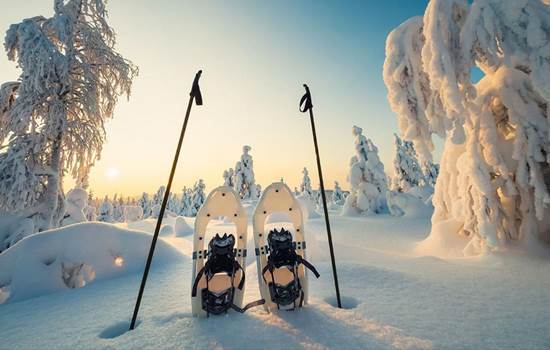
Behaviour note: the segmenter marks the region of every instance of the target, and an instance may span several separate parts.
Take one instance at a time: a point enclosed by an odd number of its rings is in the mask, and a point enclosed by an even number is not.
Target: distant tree
[[[179,215],[184,216],[190,217],[193,216],[192,191],[192,190],[185,187],[184,187],[182,191],[182,194],[180,202],[180,206]]]
[[[422,163],[422,170],[424,175],[425,183],[425,184],[430,186],[435,187],[436,182],[439,174],[439,164],[434,163],[430,160],[427,160]]]
[[[108,197],[106,195],[99,209],[99,214],[97,218],[98,221],[106,222],[110,223],[114,222],[113,213],[113,206],[111,202]]]
[[[234,181],[235,191],[240,195],[241,199],[247,200],[248,199],[256,199],[257,197],[255,182],[255,178],[253,168],[253,161],[252,157],[249,153],[252,147],[248,146],[243,146],[243,153],[240,161],[236,163],[234,177]]]
[[[191,201],[191,216],[196,216],[198,212],[206,200],[206,195],[204,191],[205,189],[205,185],[202,179],[200,179],[194,186]]]
[[[308,171],[306,167],[304,167],[302,172],[303,176],[302,181],[300,185],[300,191],[302,195],[303,195],[314,202],[313,191],[311,185],[311,179],[310,179]]]
[[[334,183],[334,190],[333,190],[331,199],[334,204],[339,205],[343,205],[345,200],[344,194],[337,180]]]
[[[149,197],[148,193],[144,192],[140,198],[137,203],[142,209],[143,211],[143,218],[148,218],[151,214],[151,201]]]
[[[234,187],[234,172],[233,168],[228,168],[230,169],[225,170],[223,174],[224,184],[224,186]]]
[[[413,188],[424,184],[425,178],[417,158],[412,142],[406,140],[402,140],[397,134],[394,134],[394,138],[395,154],[393,162],[394,170],[394,175],[392,181],[392,189],[399,192],[406,192]]]

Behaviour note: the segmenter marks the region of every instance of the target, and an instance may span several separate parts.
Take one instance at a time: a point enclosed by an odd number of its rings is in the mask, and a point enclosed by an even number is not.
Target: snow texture
[[[193,318],[191,314],[190,295],[192,237],[160,237],[158,248],[169,247],[166,242],[174,245],[184,257],[151,270],[141,306],[137,328],[131,332],[126,332],[139,285],[149,239],[139,240],[143,246],[135,247],[145,253],[139,259],[141,265],[135,272],[122,277],[98,281],[99,275],[96,267],[96,279],[83,288],[69,289],[63,284],[59,292],[35,298],[0,305],[0,339],[12,349],[79,349],[83,348],[128,349],[156,348],[201,349],[211,348],[244,349],[266,348],[313,349],[481,349],[493,350],[510,349],[541,350],[548,348],[550,337],[545,326],[550,322],[550,281],[547,277],[550,266],[548,255],[532,256],[521,254],[490,254],[480,258],[443,259],[416,254],[416,243],[422,240],[431,229],[427,219],[396,218],[385,215],[357,218],[331,216],[334,244],[344,309],[336,309],[324,220],[306,221],[308,260],[320,270],[321,279],[310,278],[310,302],[300,311],[266,313],[260,308],[253,308],[242,314],[231,312],[227,315],[205,319]],[[259,298],[256,267],[254,254],[249,254],[245,268],[247,272],[245,302]],[[214,220],[208,227],[209,238],[216,232],[235,233],[234,225]],[[143,226],[151,233],[154,228],[154,219],[130,224]],[[106,255],[100,261],[106,260],[112,270],[112,256]],[[255,247],[251,239],[248,245],[249,253]],[[273,223],[272,227],[282,227],[286,223]],[[157,264],[159,249],[152,264]],[[123,230],[123,237],[130,233]],[[452,233],[458,239],[465,238]]]
[[[150,242],[150,235],[142,232],[123,229],[104,223],[81,223],[28,236],[0,255],[0,285],[4,289],[8,288],[10,295],[6,302],[10,303],[70,288],[79,288],[93,281],[103,280],[141,271],[144,266]],[[160,241],[157,245],[154,262],[164,263],[177,258],[180,254],[164,242]]]

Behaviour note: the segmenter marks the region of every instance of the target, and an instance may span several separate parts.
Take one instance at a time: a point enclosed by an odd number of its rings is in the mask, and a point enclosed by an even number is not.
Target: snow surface
[[[200,348],[248,349],[252,348],[363,349],[549,349],[550,333],[546,330],[550,320],[550,278],[550,254],[542,251],[540,256],[526,255],[519,252],[491,253],[475,258],[444,259],[417,254],[417,242],[422,241],[430,230],[429,220],[400,218],[383,215],[368,217],[342,217],[335,214],[331,217],[340,284],[345,309],[334,308],[334,294],[323,218],[307,221],[308,258],[320,271],[321,279],[310,278],[311,303],[300,311],[267,314],[260,308],[251,309],[244,315],[232,313],[225,316],[197,319],[191,316],[190,293],[192,237],[161,237],[160,244],[170,243],[184,255],[173,263],[154,267],[151,271],[141,307],[138,327],[133,332],[125,332],[132,312],[141,276],[138,272],[117,278],[93,282],[81,289],[65,289],[60,292],[22,301],[0,305],[0,347],[75,349],[83,348],[116,349],[156,348],[161,349]],[[250,301],[259,297],[254,256],[249,254],[247,264],[247,280],[245,298]],[[215,219],[209,227],[209,232],[234,232],[234,226]],[[154,220],[127,223],[131,227],[152,231]],[[176,218],[166,218],[164,224],[175,224]],[[248,249],[254,248],[250,229]],[[289,225],[274,222],[271,226]],[[192,218],[185,221],[192,226]]]
[[[39,233],[28,236],[0,255],[0,287],[9,291],[10,295],[4,302],[9,303],[63,290],[77,286],[82,287],[89,282],[116,277],[130,273],[134,273],[143,269],[151,237],[143,232],[122,229],[113,225],[101,223],[81,223]],[[162,241],[159,246],[157,261],[165,263],[170,260],[176,259],[181,255],[174,249]],[[65,272],[75,267],[84,273],[65,277]]]

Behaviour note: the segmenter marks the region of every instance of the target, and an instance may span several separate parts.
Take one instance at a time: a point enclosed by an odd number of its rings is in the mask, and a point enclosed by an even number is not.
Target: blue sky
[[[308,120],[296,108],[303,91],[302,83],[308,83],[312,92],[327,186],[337,179],[345,188],[349,158],[353,155],[352,125],[360,125],[378,146],[388,173],[393,155],[392,135],[397,129],[396,117],[389,108],[382,76],[386,35],[406,19],[423,13],[427,1],[399,0],[369,1],[237,1],[111,0],[108,4],[110,23],[118,34],[118,50],[141,68],[130,101],[121,100],[114,119],[107,126],[108,140],[101,159],[91,174],[92,186],[98,194],[120,192],[130,195],[153,190],[166,180],[184,112],[190,83],[197,69],[204,69],[202,84],[205,107],[194,108],[175,181],[176,190],[202,177],[210,189],[220,184],[223,170],[234,165],[241,153],[242,144],[251,144],[258,180],[264,186],[283,177],[293,187],[299,183],[303,165],[311,169],[313,184],[317,186],[314,155]],[[43,0],[17,1],[0,14],[0,29],[7,30],[9,24],[37,15],[50,15],[53,1]],[[4,55],[0,59],[0,75],[3,81],[16,79],[18,70]],[[117,173],[116,177],[104,175]]]

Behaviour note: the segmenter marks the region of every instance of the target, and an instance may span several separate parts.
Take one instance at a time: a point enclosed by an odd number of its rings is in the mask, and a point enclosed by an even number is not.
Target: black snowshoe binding
[[[230,309],[243,313],[250,308],[256,306],[266,303],[263,299],[247,304],[243,309],[233,303],[235,290],[235,279],[239,270],[243,272],[237,287],[242,291],[245,281],[245,272],[241,265],[237,261],[234,247],[235,243],[235,238],[231,233],[230,235],[224,234],[222,238],[217,234],[209,243],[208,258],[204,266],[198,273],[194,282],[192,292],[194,298],[197,294],[197,290],[199,282],[204,274],[206,281],[206,288],[201,289],[202,303],[202,308],[208,315],[212,314],[217,315],[225,313]],[[221,285],[221,290],[213,291],[209,288],[214,277],[219,276],[224,274],[229,277],[230,284],[226,283]]]
[[[279,231],[275,230],[271,230],[268,235],[268,240],[269,252],[267,263],[262,272],[263,277],[269,287],[270,296],[272,301],[277,304],[278,309],[282,306],[288,306],[293,304],[293,307],[287,310],[293,310],[297,306],[302,307],[304,296],[304,292],[300,283],[298,272],[299,265],[302,264],[311,271],[318,279],[320,275],[314,266],[296,253],[296,247],[291,233],[283,228]],[[286,285],[276,281],[276,271],[285,271],[282,269],[288,269],[292,276]],[[268,270],[271,276],[271,282],[267,283],[265,275]]]

